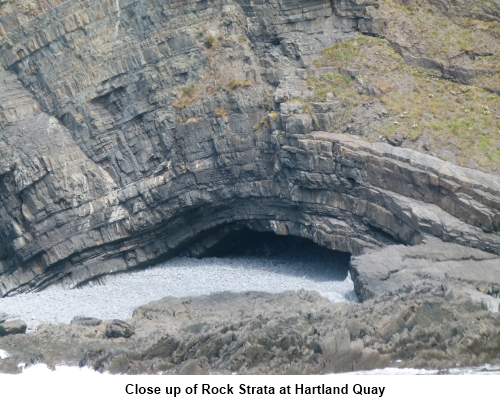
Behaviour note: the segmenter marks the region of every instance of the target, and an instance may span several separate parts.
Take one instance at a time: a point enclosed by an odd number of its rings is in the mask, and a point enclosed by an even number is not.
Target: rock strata
[[[261,293],[220,293],[209,296],[178,298],[168,297],[138,308],[129,322],[136,332],[127,339],[106,339],[108,328],[123,321],[105,321],[106,328],[77,325],[43,325],[35,332],[25,335],[3,337],[0,346],[12,356],[0,361],[0,372],[20,372],[16,365],[23,362],[29,365],[35,363],[78,365],[112,373],[221,374],[304,374],[355,371],[389,366],[440,369],[485,364],[500,364],[500,313],[493,314],[456,291],[422,284],[410,289],[409,293],[396,293],[390,298],[378,303],[350,304],[333,304],[315,292],[305,291],[275,294]]]
[[[40,290],[56,283],[68,289],[99,280],[109,274],[138,269],[180,253],[201,256],[232,232],[245,228],[307,238],[322,246],[352,254],[352,274],[359,297],[378,310],[389,311],[387,300],[412,303],[402,319],[417,319],[425,325],[430,313],[437,324],[451,320],[445,334],[410,326],[406,331],[385,318],[378,325],[397,328],[375,338],[380,346],[343,326],[319,340],[289,329],[282,347],[270,331],[276,369],[266,351],[242,346],[215,365],[213,353],[233,341],[233,333],[218,324],[224,337],[212,346],[193,340],[197,358],[173,336],[147,340],[155,345],[136,346],[141,360],[132,360],[102,348],[102,342],[93,340],[83,363],[99,369],[146,372],[149,366],[182,372],[213,369],[248,371],[283,371],[284,360],[307,359],[309,373],[369,366],[393,359],[399,343],[422,338],[430,352],[444,341],[463,362],[488,360],[496,350],[494,334],[498,319],[466,300],[473,299],[494,311],[499,290],[500,224],[500,178],[433,157],[429,133],[413,144],[406,133],[392,133],[385,142],[369,142],[357,125],[390,115],[377,99],[393,90],[390,83],[367,83],[368,68],[320,64],[324,49],[365,36],[383,38],[402,59],[389,69],[406,69],[416,76],[423,68],[451,83],[476,84],[495,98],[500,76],[488,59],[496,54],[496,25],[500,21],[498,0],[480,4],[441,0],[392,2],[365,0],[275,0],[254,3],[245,0],[172,2],[161,0],[33,1],[0,2],[0,196],[0,297]],[[431,46],[439,41],[418,42],[414,37],[425,33],[412,16],[422,10],[456,21],[474,22],[481,47]],[[310,80],[323,78],[356,84],[354,90],[363,101],[354,110],[332,89],[316,100]],[[487,333],[479,337],[452,325],[453,315],[469,323],[469,312],[483,320]],[[93,337],[106,335],[107,322],[90,331],[84,326],[59,327],[45,334],[63,339],[68,327]],[[496,134],[477,146],[494,162],[499,159]],[[348,348],[357,356],[328,365],[337,348]],[[452,94],[454,103],[472,96],[467,86]],[[481,119],[499,115],[496,109],[483,105]],[[413,290],[430,298],[429,305],[411,295]],[[346,309],[342,316],[367,317],[353,309]],[[137,327],[124,345],[133,345],[141,327]],[[307,299],[295,296],[295,305],[308,307]],[[295,330],[310,330],[302,317]],[[25,341],[45,339],[42,330]],[[252,320],[243,325],[252,340]],[[392,343],[388,338],[397,332],[400,341]],[[446,311],[436,309],[436,304],[450,306]]]
[[[304,107],[299,100],[306,96],[302,78],[337,72],[355,77],[358,73],[331,67],[317,68],[310,64],[326,46],[352,38],[360,32],[383,37],[385,28],[375,1],[276,1],[256,5],[241,1],[166,3],[157,0],[102,2],[43,2],[36,7],[24,0],[20,9],[5,1],[0,7],[4,35],[0,50],[0,91],[8,96],[3,103],[0,141],[0,296],[39,290],[58,282],[69,289],[112,273],[144,267],[195,245],[200,254],[228,231],[243,228],[305,237],[325,247],[358,255],[393,244],[419,245],[427,234],[448,242],[500,255],[500,182],[497,177],[453,165],[414,151],[381,143],[367,143],[357,137],[327,132],[339,113],[339,99]]]
[[[435,238],[427,237],[423,245],[409,247],[397,245],[354,258],[351,263],[351,270],[355,278],[355,288],[362,300],[372,299],[381,300],[415,287],[419,285],[448,288],[453,285],[455,289],[459,289],[481,302],[495,312],[500,311],[500,300],[498,294],[500,283],[500,259],[496,256],[480,250],[443,242]]]

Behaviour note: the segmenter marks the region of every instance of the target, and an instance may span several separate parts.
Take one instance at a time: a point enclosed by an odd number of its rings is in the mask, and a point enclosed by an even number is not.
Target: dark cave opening
[[[347,277],[351,257],[350,253],[332,250],[320,246],[308,239],[290,235],[278,235],[272,232],[261,232],[244,228],[230,232],[201,254],[199,258],[214,257],[218,258],[245,257],[262,257],[279,260],[299,261],[309,265],[314,269],[323,268],[322,272],[325,278],[333,280],[343,280]]]

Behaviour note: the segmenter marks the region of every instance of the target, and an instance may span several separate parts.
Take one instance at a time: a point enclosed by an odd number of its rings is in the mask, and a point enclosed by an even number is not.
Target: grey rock
[[[72,325],[94,326],[100,325],[102,321],[101,319],[91,317],[79,316],[75,316],[73,320],[69,323]]]
[[[309,113],[298,99],[306,101],[311,92],[301,84],[306,78],[338,73],[356,81],[363,89],[363,69],[348,66],[315,68],[312,62],[321,57],[323,48],[350,39],[360,32],[385,36],[385,21],[375,2],[317,0],[251,3],[238,1],[204,3],[201,10],[194,0],[173,8],[158,0],[127,3],[127,12],[114,7],[103,7],[100,0],[87,7],[75,0],[43,6],[29,13],[38,24],[25,24],[25,15],[12,6],[1,8],[5,20],[14,22],[0,45],[0,93],[8,95],[0,108],[0,204],[0,296],[40,290],[56,282],[69,289],[112,273],[137,269],[174,254],[203,237],[215,239],[220,224],[308,237],[323,246],[357,255],[394,244],[417,245],[427,234],[454,244],[500,254],[500,183],[497,177],[459,167],[414,151],[389,145],[364,143],[359,137],[329,133],[345,106],[326,94],[324,103],[311,103]],[[451,67],[404,46],[397,37],[390,43],[409,63],[435,70],[457,81],[472,81],[475,74],[466,66]],[[205,75],[211,53],[218,54],[214,75]],[[209,50],[201,31],[205,27],[215,39]],[[360,122],[347,122],[344,129],[354,133]],[[372,121],[373,113],[361,113],[360,121]],[[76,71],[89,73],[77,80],[69,74]],[[152,24],[137,24],[141,17]],[[337,221],[347,224],[343,227],[331,225]],[[82,32],[93,33],[81,39]]]
[[[490,254],[480,250],[445,242],[427,235],[424,244],[417,246],[392,246],[354,258],[351,262],[351,270],[355,283],[355,289],[358,295],[362,300],[373,299],[380,300],[385,297],[404,292],[424,285],[448,291],[453,287],[455,291],[459,290],[480,300],[490,301],[490,297],[495,299],[495,292],[500,286],[500,258],[496,255]],[[483,291],[480,295],[474,293]]]
[[[386,139],[392,145],[397,146],[401,146],[404,141],[406,137],[404,134],[400,133],[395,133]]]
[[[374,299],[361,304],[334,304],[312,291],[289,292],[274,294],[252,292],[242,293],[219,293],[208,296],[178,298],[168,297],[135,309],[131,322],[136,326],[135,334],[126,339],[116,339],[112,344],[98,334],[76,333],[73,325],[46,325],[35,332],[22,336],[3,338],[0,346],[18,363],[37,357],[50,364],[80,365],[114,373],[216,374],[313,374],[371,369],[396,364],[401,367],[413,367],[439,369],[475,364],[500,364],[498,333],[500,326],[500,315],[486,311],[481,304],[473,302],[457,289],[452,300],[439,284],[414,283],[405,291],[392,290],[392,295],[381,300]],[[8,367],[0,361],[0,371],[9,372]],[[456,281],[453,286],[459,286],[461,282]]]
[[[302,81],[336,73],[357,81],[358,92],[381,96],[381,92],[364,82],[362,68],[312,67],[324,48],[355,37],[359,32],[375,36],[389,35],[388,23],[376,2],[369,0],[321,0],[196,2],[189,0],[173,8],[159,0],[121,2],[111,5],[99,0],[87,4],[73,0],[62,2],[44,2],[40,8],[0,7],[0,18],[5,22],[0,45],[0,208],[0,296],[40,290],[56,282],[70,289],[112,273],[137,269],[190,247],[198,256],[224,236],[219,227],[227,223],[227,231],[244,228],[307,237],[323,247],[352,253],[352,273],[357,293],[364,302],[359,306],[335,307],[311,293],[270,296],[221,295],[183,300],[170,299],[136,310],[135,321],[142,323],[133,336],[131,326],[116,320],[106,325],[110,335],[130,336],[111,349],[99,333],[79,325],[50,326],[21,338],[10,336],[1,341],[21,343],[8,349],[21,362],[40,356],[54,362],[65,359],[116,372],[143,372],[154,369],[186,374],[214,370],[246,372],[329,372],[382,366],[402,357],[406,366],[446,367],[458,363],[498,361],[498,317],[483,310],[498,298],[498,264],[500,252],[500,178],[458,166],[403,147],[398,138],[381,143],[365,143],[360,137],[330,132],[345,106],[327,94],[323,103],[312,103],[310,113],[292,99],[308,100],[311,94]],[[476,83],[482,73],[471,66],[469,58],[440,59],[406,40],[408,34],[388,38],[391,45],[408,64],[433,71],[433,75],[462,83]],[[474,2],[432,0],[432,7],[452,17],[496,20],[500,17],[495,7],[474,8]],[[358,135],[363,124],[376,118],[367,109],[338,129]],[[135,342],[143,360],[126,345]],[[439,348],[436,358],[422,352]],[[412,346],[412,340],[423,342],[421,347]],[[204,30],[215,38],[208,43]],[[7,333],[6,321],[0,328]]]
[[[327,93],[327,103],[311,104],[312,115],[304,114],[304,106],[291,108],[293,116],[278,115],[282,104],[294,99],[308,100],[308,90],[301,87],[301,79],[337,73],[360,81],[361,70],[348,67],[310,68],[324,48],[353,37],[359,31],[381,36],[385,27],[375,1],[290,1],[285,10],[277,0],[256,4],[231,0],[223,6],[209,1],[198,9],[193,0],[172,9],[159,0],[130,1],[127,12],[95,2],[87,8],[74,0],[33,10],[31,17],[44,21],[38,27],[20,23],[9,29],[0,47],[0,92],[8,102],[1,104],[0,151],[0,245],[0,296],[40,290],[55,282],[70,289],[110,273],[137,269],[163,257],[169,257],[213,230],[213,240],[221,223],[309,238],[323,246],[357,255],[396,243],[415,246],[428,234],[452,243],[500,254],[499,178],[463,168],[406,149],[363,142],[358,138],[328,132],[344,107]],[[211,51],[218,53],[226,81],[205,75],[208,53],[204,37],[197,34],[205,24],[217,39]],[[443,63],[420,59],[395,41],[394,45],[411,63],[445,71]],[[24,21],[26,16],[10,5],[5,12],[14,20]],[[471,73],[459,68],[448,74],[467,81]],[[158,17],[151,26],[135,24],[141,16],[149,21],[152,12]],[[272,118],[261,108],[272,103],[275,110]],[[345,131],[356,132],[356,123],[346,123]],[[67,81],[68,73],[82,76],[82,80]],[[110,49],[96,60],[96,49]],[[361,121],[372,121],[373,114],[365,113]],[[331,226],[332,221],[342,221],[346,227]],[[57,16],[79,23],[60,23]],[[82,32],[93,32],[88,38],[77,38]],[[134,26],[133,39],[125,28]],[[241,25],[249,17],[253,23]]]
[[[106,337],[111,338],[118,338],[122,337],[127,338],[131,337],[135,332],[134,327],[127,323],[123,321],[114,319],[106,328]]]
[[[307,114],[298,114],[288,117],[286,124],[286,129],[287,133],[294,134],[306,134],[312,132],[312,117]]]
[[[3,322],[1,326],[5,332],[5,335],[10,335],[23,334],[26,332],[27,326],[25,322],[21,320],[12,320],[14,321]],[[2,333],[1,330],[0,333]]]

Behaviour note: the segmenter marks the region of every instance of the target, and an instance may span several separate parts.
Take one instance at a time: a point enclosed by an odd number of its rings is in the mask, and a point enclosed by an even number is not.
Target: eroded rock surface
[[[351,269],[355,276],[356,290],[363,300],[373,298],[377,300],[381,300],[414,288],[418,285],[422,286],[446,288],[452,285],[481,302],[495,312],[500,311],[500,301],[498,292],[500,287],[500,262],[499,257],[480,250],[442,242],[434,238],[430,238],[422,245],[409,247],[400,245],[388,247],[381,250],[354,258],[351,264]]]
[[[312,293],[219,295],[181,300],[169,298],[137,310],[131,323],[136,334],[105,340],[111,321],[96,325],[47,326],[30,335],[2,337],[1,347],[13,355],[0,361],[0,369],[16,373],[18,362],[72,362],[114,372],[197,372],[314,373],[380,367],[402,359],[401,365],[438,368],[498,361],[498,315],[490,313],[498,303],[500,247],[500,180],[496,176],[454,165],[431,155],[458,162],[452,139],[447,150],[435,151],[434,128],[463,135],[462,153],[470,147],[484,154],[475,160],[462,156],[463,166],[484,167],[497,174],[500,148],[496,134],[488,133],[498,118],[494,96],[500,93],[498,64],[499,2],[432,1],[321,0],[221,1],[108,0],[0,1],[0,296],[39,290],[58,282],[69,289],[112,273],[139,268],[181,252],[200,256],[233,231],[244,228],[301,236],[326,247],[353,254],[351,273],[363,305],[334,305]],[[478,107],[485,125],[479,141],[463,134],[463,121],[420,129],[430,115],[424,111],[418,124],[411,125],[412,111],[390,112],[381,100],[398,86],[414,86],[414,93],[428,89],[411,75],[427,83],[431,76],[480,89],[450,87],[442,102],[464,103],[482,96],[490,104]],[[350,64],[351,50],[360,49],[359,34],[386,39],[369,59]],[[375,73],[378,63],[389,72],[405,71],[394,83],[383,82]],[[373,129],[388,124],[396,129],[373,142]],[[350,41],[345,49],[331,46]],[[425,100],[433,100],[438,94],[425,94]],[[365,38],[363,47],[376,46]],[[443,22],[450,32],[437,29]]]
[[[449,242],[500,255],[500,182],[497,177],[459,167],[413,151],[382,143],[368,144],[356,137],[326,132],[342,109],[339,100],[313,104],[311,110],[295,100],[303,96],[303,77],[338,72],[352,78],[358,73],[335,68],[316,68],[311,64],[326,46],[354,38],[359,32],[377,36],[394,33],[376,1],[270,1],[259,5],[243,1],[189,1],[182,3],[158,1],[100,1],[2,2],[0,9],[2,40],[0,47],[0,80],[2,128],[0,132],[0,295],[37,290],[57,282],[71,288],[109,273],[138,268],[173,255],[189,246],[193,254],[202,252],[230,230],[244,227],[306,237],[325,247],[357,254],[393,244],[418,245],[427,234]]]
[[[138,308],[129,322],[135,329],[135,334],[127,338],[107,338],[107,330],[115,321],[106,321],[100,326],[64,325],[43,325],[35,332],[25,335],[3,337],[0,346],[11,356],[0,361],[0,372],[20,372],[19,363],[31,364],[41,362],[53,366],[59,364],[86,366],[96,370],[114,373],[145,374],[170,373],[181,374],[236,373],[251,374],[301,374],[343,372],[390,366],[446,369],[452,367],[500,364],[500,314],[494,314],[449,288],[443,289],[423,285],[411,290],[409,294],[396,294],[382,302],[358,304],[333,304],[315,292],[306,291],[272,294],[251,292],[238,294],[220,293],[209,296],[178,298],[168,297]]]
[[[75,316],[70,323],[72,325],[94,326],[99,326],[102,322],[102,320],[97,318],[91,317],[79,316]]]

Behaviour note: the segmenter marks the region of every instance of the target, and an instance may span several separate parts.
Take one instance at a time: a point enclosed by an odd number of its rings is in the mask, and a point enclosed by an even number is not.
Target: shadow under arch
[[[207,234],[196,243],[180,253],[180,255],[201,258],[207,258],[211,257],[222,258],[258,257],[270,259],[282,263],[287,262],[300,263],[300,267],[305,270],[301,275],[319,281],[344,281],[348,276],[351,253],[326,248],[317,244],[310,239],[293,235],[279,235],[270,230],[258,231],[248,228],[243,225],[232,224],[214,232],[218,235]],[[308,274],[307,267],[316,269],[313,274]],[[216,238],[215,242],[204,245],[212,238]]]

